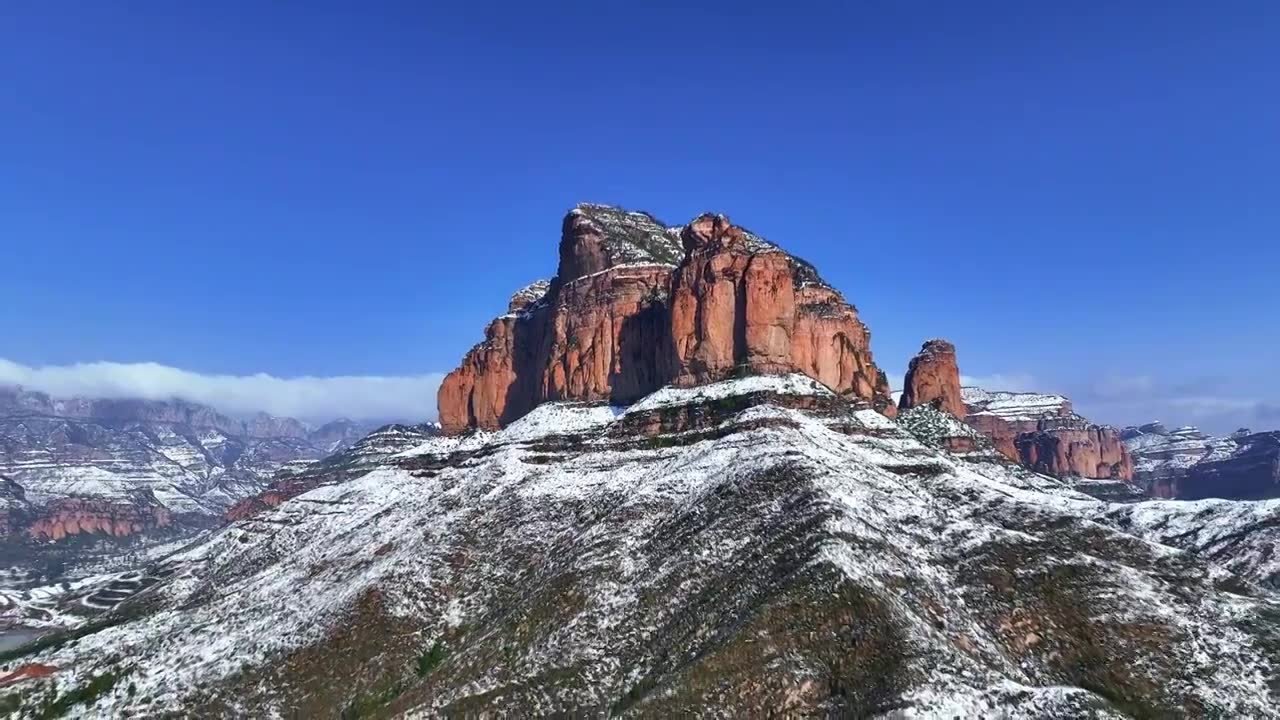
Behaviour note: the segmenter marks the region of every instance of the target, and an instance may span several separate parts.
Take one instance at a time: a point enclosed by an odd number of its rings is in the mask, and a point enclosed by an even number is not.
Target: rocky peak
[[[746,235],[740,228],[733,225],[725,215],[712,213],[704,213],[683,227],[680,234],[683,248],[686,253],[704,249],[719,250],[736,243],[741,243]]]
[[[629,211],[610,206],[584,203],[577,206],[567,214],[562,224],[559,265],[557,275],[560,282],[565,283],[621,265],[640,264],[676,265],[684,255],[675,233],[649,214]]]
[[[910,362],[898,408],[903,411],[926,407],[933,408],[959,419],[988,438],[1000,454],[1034,471],[1055,476],[1129,481],[1133,476],[1133,461],[1116,428],[1094,424],[1075,413],[1069,400],[1059,395],[994,391],[961,386],[955,346],[946,340],[935,339],[924,343],[919,353]],[[958,435],[951,441],[964,448],[970,447],[969,441]]]
[[[507,314],[488,325],[485,338],[442,383],[438,404],[444,432],[503,427],[547,400],[631,402],[669,383],[687,387],[745,374],[805,373],[846,398],[861,400],[893,415],[887,382],[871,358],[868,332],[853,306],[819,280],[813,267],[736,225],[723,215],[706,213],[679,227],[667,227],[649,214],[596,205],[580,205],[569,212],[562,225],[559,272],[538,302],[526,302],[526,292],[517,293]]]
[[[946,340],[934,339],[924,343],[920,351],[911,361],[905,379],[903,392],[899,405],[900,411],[919,406],[931,406],[962,420],[968,414],[961,392],[961,386],[955,346]]]
[[[540,279],[515,292],[510,299],[508,307],[508,313],[515,313],[527,310],[530,306],[544,298],[550,289],[551,281],[546,279]]]
[[[273,438],[277,437],[298,438],[303,438],[308,435],[309,429],[304,423],[293,418],[283,417],[277,417],[264,412],[258,412],[245,424],[246,434],[251,438]]]

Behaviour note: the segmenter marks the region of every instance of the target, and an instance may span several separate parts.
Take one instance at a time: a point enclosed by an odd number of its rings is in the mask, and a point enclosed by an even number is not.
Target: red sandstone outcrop
[[[1133,461],[1116,428],[1093,424],[1073,411],[1070,401],[1061,396],[1029,393],[989,392],[976,388],[961,388],[955,345],[936,338],[925,343],[910,363],[899,404],[901,411],[927,405],[958,418],[990,439],[998,452],[1032,470],[1057,477],[1073,476],[1131,481],[1134,473]],[[960,442],[952,451],[964,451],[970,443]]]
[[[51,676],[57,672],[58,667],[41,663],[26,663],[9,672],[0,675],[0,687],[7,687],[28,680],[36,680]]]
[[[1009,459],[1017,461],[1020,457],[1016,447],[1016,439],[1021,432],[1018,428],[1019,423],[1011,422],[995,416],[978,413],[972,413],[964,418],[965,422],[992,440],[996,450]],[[1036,432],[1033,428],[1030,432]]]
[[[892,416],[894,412],[886,379],[872,361],[868,332],[852,306],[822,282],[813,268],[717,215],[705,214],[682,228],[666,228],[647,215],[586,204],[570,212],[563,225],[558,274],[541,295],[527,290],[516,294],[509,313],[488,325],[484,339],[442,383],[438,398],[441,426],[447,434],[474,428],[496,429],[521,417],[542,401],[558,400],[630,402],[669,383],[696,385],[742,374],[801,372],[817,379],[842,396],[865,401]]]
[[[1035,471],[1059,477],[1072,475],[1087,478],[1101,478],[1131,481],[1134,473],[1133,461],[1116,428],[1094,424],[1074,412],[1070,401],[1061,396],[1030,393],[988,392],[973,388],[965,388],[966,411],[965,422],[991,438],[997,450],[1007,457]]]
[[[822,382],[838,394],[881,403],[881,409],[887,409],[888,388],[870,356],[869,333],[854,310],[837,292],[806,277],[810,269],[786,254],[772,248],[762,251],[758,242],[720,216],[703,215],[686,226],[681,239],[688,254],[674,276],[671,306],[671,328],[678,372],[674,380],[677,385],[694,385],[721,380],[743,371],[762,374],[802,372]]]
[[[1020,434],[1015,441],[1019,463],[1034,471],[1056,476],[1072,475],[1081,477],[1132,480],[1134,471],[1132,459],[1115,428],[1075,422],[1072,427],[1047,428],[1041,431]]]
[[[98,534],[116,537],[124,537],[167,526],[173,522],[170,511],[159,504],[116,502],[100,499],[78,498],[62,498],[40,509],[39,514],[26,528],[26,534],[35,539],[58,541],[73,535],[88,534]]]
[[[964,419],[968,412],[961,396],[960,376],[954,344],[944,340],[936,339],[925,342],[918,354],[910,362],[899,404],[901,411],[922,405],[927,405],[948,413],[959,419]]]

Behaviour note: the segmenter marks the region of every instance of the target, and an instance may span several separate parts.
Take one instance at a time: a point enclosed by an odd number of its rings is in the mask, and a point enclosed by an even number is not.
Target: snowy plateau
[[[192,545],[145,562],[130,575],[94,578],[46,601],[55,632],[5,654],[0,706],[17,717],[528,717],[1261,718],[1280,717],[1280,599],[1276,595],[1280,501],[1105,502],[986,453],[952,455],[907,427],[938,427],[916,412],[906,425],[839,398],[806,376],[746,377],[691,389],[665,388],[627,407],[547,402],[501,431],[430,438],[351,462],[294,498],[226,526]],[[126,600],[99,611],[88,599],[123,581],[137,581]]]

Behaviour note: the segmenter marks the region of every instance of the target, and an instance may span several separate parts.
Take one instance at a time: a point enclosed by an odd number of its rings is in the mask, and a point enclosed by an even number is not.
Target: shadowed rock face
[[[1189,499],[1218,498],[1257,499],[1280,497],[1280,432],[1274,431],[1236,437],[1237,447],[1229,457],[1204,461],[1191,468],[1186,475],[1175,482],[1172,489],[1174,497]]]
[[[1193,500],[1215,498],[1251,500],[1280,497],[1280,431],[1255,433],[1243,428],[1228,436],[1215,437],[1204,434],[1194,427],[1183,427],[1170,431],[1158,422],[1125,429],[1122,438],[1136,459],[1135,481],[1155,497]]]
[[[899,408],[905,410],[922,405],[931,406],[962,420],[966,415],[967,411],[961,395],[961,385],[955,347],[952,343],[939,339],[926,341],[918,354],[911,361],[906,376]]]
[[[485,331],[485,338],[442,383],[438,398],[441,427],[447,433],[503,427],[548,400],[631,402],[669,383],[687,387],[745,374],[807,373],[844,397],[863,400],[892,416],[887,380],[871,359],[869,333],[854,309],[807,264],[717,215],[704,214],[683,227],[667,228],[646,214],[595,205],[582,205],[570,212],[563,223],[558,274],[552,281],[520,290],[512,300],[508,314],[494,320]]]

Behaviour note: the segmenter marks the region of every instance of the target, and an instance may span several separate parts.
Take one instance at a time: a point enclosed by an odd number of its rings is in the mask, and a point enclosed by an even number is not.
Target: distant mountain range
[[[1209,436],[1190,426],[1169,430],[1160,422],[1126,428],[1121,436],[1135,459],[1135,482],[1152,496],[1192,500],[1212,498],[1259,499],[1280,497],[1280,431],[1254,432],[1244,427],[1225,437]]]
[[[204,405],[178,400],[59,398],[14,387],[0,387],[0,531],[3,535],[1,560],[20,565],[37,549],[52,541],[77,540],[79,546],[104,539],[174,539],[217,523],[230,506],[265,489],[277,473],[306,465],[348,447],[375,428],[372,424],[339,419],[316,427],[295,419],[262,414],[237,420]]]

